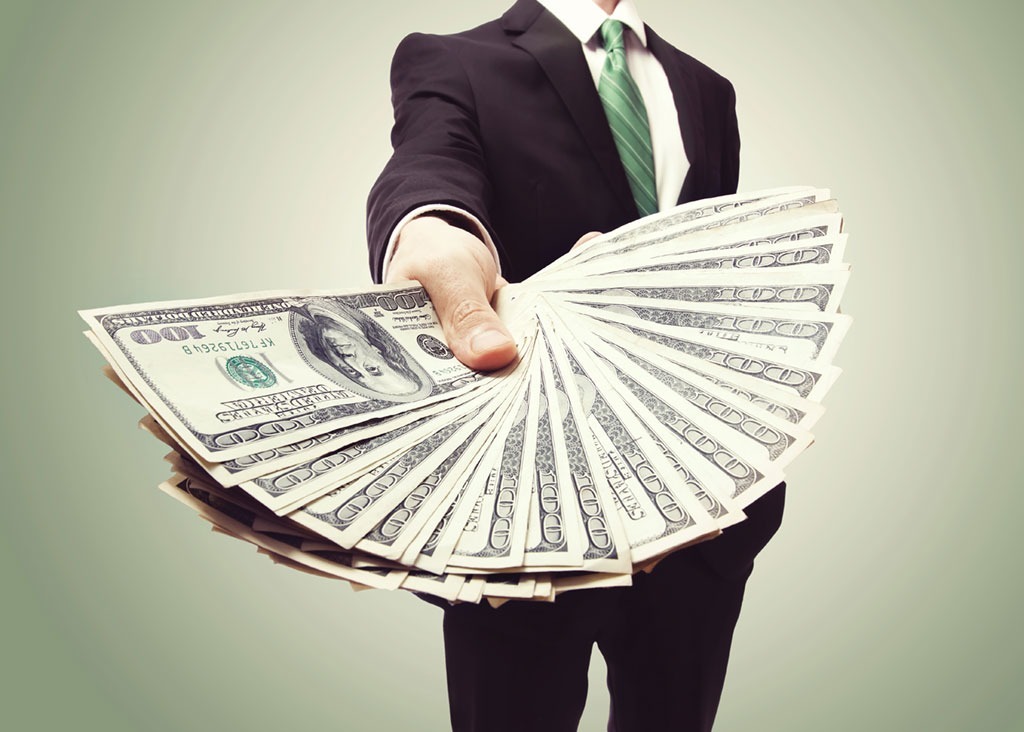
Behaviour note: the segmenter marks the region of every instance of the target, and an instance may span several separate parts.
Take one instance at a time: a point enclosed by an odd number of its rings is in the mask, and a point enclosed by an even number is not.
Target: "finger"
[[[441,285],[428,290],[436,310],[450,348],[458,359],[471,368],[479,370],[492,370],[500,368],[511,362],[516,356],[516,346],[509,332],[490,305],[487,290],[480,282],[455,277],[447,280]]]
[[[479,240],[461,229],[452,227],[443,222],[426,217],[409,223],[402,231],[396,251],[388,272],[388,280],[413,279],[421,283],[431,298],[450,348],[459,360],[474,369],[491,370],[503,367],[516,357],[516,346],[508,331],[489,304],[497,282],[495,261]]]
[[[576,249],[589,241],[599,236],[601,236],[602,232],[592,231],[585,234],[579,238],[577,242],[573,245],[572,249]]]

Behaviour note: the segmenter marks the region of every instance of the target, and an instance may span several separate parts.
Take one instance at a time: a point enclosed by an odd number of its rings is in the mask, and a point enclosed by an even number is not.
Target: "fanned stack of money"
[[[365,291],[264,293],[83,311],[89,337],[108,361],[107,374],[149,411],[140,424],[170,446],[174,476],[160,487],[226,533],[251,543],[282,565],[368,587],[411,590],[455,601],[551,599],[565,590],[630,584],[632,575],[674,550],[716,536],[744,518],[743,508],[783,480],[783,468],[813,441],[809,429],[822,413],[821,400],[840,372],[831,362],[850,322],[837,308],[848,277],[840,212],[825,190],[791,188],[698,201],[636,221],[578,247],[523,283],[502,288],[496,306],[519,344],[519,359],[499,373],[474,373],[452,357],[426,292],[414,284],[373,287]]]

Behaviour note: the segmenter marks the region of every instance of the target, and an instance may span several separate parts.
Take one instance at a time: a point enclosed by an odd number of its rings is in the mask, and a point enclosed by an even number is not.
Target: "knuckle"
[[[465,299],[456,303],[447,314],[447,322],[450,329],[454,332],[460,334],[466,333],[477,325],[494,317],[493,312],[487,303],[469,299]]]

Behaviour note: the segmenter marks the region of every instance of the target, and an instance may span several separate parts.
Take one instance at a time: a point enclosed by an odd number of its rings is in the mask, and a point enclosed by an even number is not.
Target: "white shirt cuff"
[[[483,243],[487,248],[495,262],[499,277],[501,273],[501,265],[497,250],[492,238],[487,230],[476,216],[460,208],[445,204],[428,204],[415,209],[410,212],[400,220],[393,230],[386,247],[382,269],[382,281],[386,281],[389,266],[396,250],[398,239],[402,229],[407,223],[415,218],[437,211],[454,213],[464,217],[475,226],[478,231]]]

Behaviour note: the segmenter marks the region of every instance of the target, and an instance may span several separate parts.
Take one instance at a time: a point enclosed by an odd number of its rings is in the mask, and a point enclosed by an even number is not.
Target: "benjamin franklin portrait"
[[[399,402],[415,401],[429,395],[432,386],[430,378],[408,355],[399,343],[380,325],[364,314],[339,302],[325,300],[292,308],[290,326],[294,342],[309,365],[327,379],[361,396]]]

